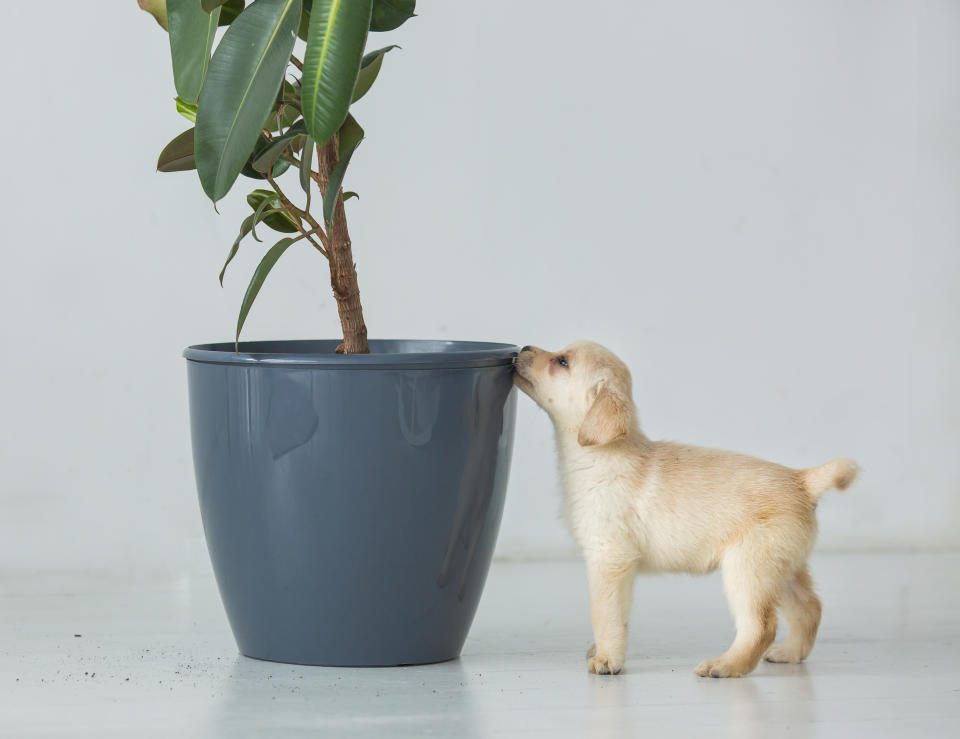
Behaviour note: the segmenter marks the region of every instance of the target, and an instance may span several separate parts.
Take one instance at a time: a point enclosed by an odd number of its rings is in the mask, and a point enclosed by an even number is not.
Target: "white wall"
[[[609,344],[631,364],[644,426],[650,435],[742,450],[800,467],[851,454],[866,468],[858,487],[821,505],[823,547],[956,547],[960,542],[960,341],[958,337],[960,250],[960,2],[599,0],[589,6],[562,0],[505,0],[483,4],[421,0],[419,17],[381,41],[399,41],[372,93],[355,107],[368,135],[347,178],[362,197],[348,205],[367,318],[373,336],[507,340],[553,347],[584,336]],[[246,207],[239,190],[215,213],[192,175],[155,175],[155,154],[185,123],[175,114],[165,35],[129,0],[98,7],[95,24],[84,4],[8,3],[0,35],[3,69],[3,268],[0,272],[3,420],[0,431],[0,568],[134,568],[175,573],[206,566],[190,468],[183,345],[229,338],[242,292],[263,246],[246,242],[221,291],[215,278]],[[546,556],[571,550],[559,520],[551,435],[546,418],[522,398],[513,474],[498,553],[507,556]],[[248,321],[247,338],[334,337],[338,329],[324,262],[305,248],[283,257]]]

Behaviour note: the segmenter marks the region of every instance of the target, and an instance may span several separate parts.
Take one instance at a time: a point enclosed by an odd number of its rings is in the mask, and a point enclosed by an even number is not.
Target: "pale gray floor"
[[[450,737],[527,736],[558,737],[680,736],[755,737],[957,736],[960,719],[960,554],[819,555],[812,568],[826,607],[820,638],[808,664],[800,666],[761,665],[752,676],[734,681],[696,678],[691,671],[701,659],[720,655],[733,633],[717,577],[664,576],[641,579],[637,585],[627,673],[616,678],[587,675],[583,653],[590,641],[583,569],[579,562],[495,563],[470,637],[460,661],[418,668],[368,669],[307,668],[253,661],[237,656],[213,583],[207,578],[176,583],[85,578],[6,576],[0,578],[0,736],[181,737],[307,736],[364,737],[425,736]]]

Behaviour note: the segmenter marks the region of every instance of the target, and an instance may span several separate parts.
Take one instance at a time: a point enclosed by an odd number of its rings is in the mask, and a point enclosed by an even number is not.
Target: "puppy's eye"
[[[566,369],[569,365],[568,364],[567,358],[562,355],[557,358],[557,360],[558,364]]]

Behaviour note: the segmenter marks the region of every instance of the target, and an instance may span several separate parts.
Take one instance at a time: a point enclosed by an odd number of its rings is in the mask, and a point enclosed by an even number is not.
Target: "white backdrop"
[[[583,336],[607,343],[631,364],[643,423],[649,435],[741,450],[800,467],[845,454],[862,461],[864,478],[848,495],[831,494],[820,507],[823,548],[948,547],[960,545],[960,335],[960,210],[960,3],[943,1],[598,0],[589,5],[561,0],[501,0],[482,4],[420,0],[418,18],[371,43],[397,41],[372,92],[354,110],[369,135],[353,161],[347,184],[362,196],[348,206],[368,324],[374,337],[504,340],[554,347]],[[174,112],[166,35],[128,0],[98,4],[94,23],[89,4],[5,3],[0,48],[4,74],[3,156],[2,383],[0,568],[132,569],[178,575],[206,565],[189,456],[183,345],[230,338],[242,292],[263,246],[246,242],[220,290],[215,279],[246,207],[239,189],[214,213],[193,174],[155,175],[155,154],[187,125]],[[546,418],[523,397],[499,556],[551,556],[572,551],[559,519],[551,432]],[[303,248],[283,257],[249,318],[246,338],[335,337],[339,328],[322,257]]]

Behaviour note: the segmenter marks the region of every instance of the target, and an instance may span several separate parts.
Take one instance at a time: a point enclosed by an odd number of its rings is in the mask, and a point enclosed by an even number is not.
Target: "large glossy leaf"
[[[228,192],[256,145],[262,127],[275,101],[296,38],[295,33],[301,10],[301,0],[255,0],[229,27],[212,58],[199,101],[196,134],[196,152],[198,172],[205,192],[215,203]]]
[[[358,77],[364,44],[370,20],[372,0],[314,0],[310,18],[309,38],[303,64],[302,97],[304,118],[311,137],[318,142],[325,142],[337,131],[346,117]]]
[[[394,30],[415,14],[416,0],[374,0],[369,30],[377,32]]]
[[[354,152],[364,138],[364,131],[352,116],[348,116],[339,132],[339,158],[330,175],[328,184],[323,196],[323,215],[325,225],[329,228],[331,224],[337,197],[341,187],[344,175]]]
[[[235,341],[235,349],[239,352],[239,337],[243,326],[251,308],[268,274],[287,248],[297,240],[294,238],[283,238],[271,247],[258,265],[245,293],[238,318]]]
[[[218,24],[220,26],[230,25],[240,14],[244,10],[245,4],[244,0],[228,0],[222,5]]]
[[[199,0],[167,0],[169,36],[175,86],[178,96],[186,102],[194,104],[197,100],[207,71],[212,46],[220,12],[219,7],[208,15],[202,8]]]
[[[364,55],[361,62],[361,66],[357,81],[352,98],[352,102],[355,102],[364,96],[373,84],[379,74],[382,64],[384,55],[391,50],[400,47],[396,45],[391,45]]]
[[[162,28],[168,30],[168,22],[166,4],[166,0],[138,0],[138,4],[141,9],[151,14]]]
[[[214,9],[218,8],[226,2],[226,0],[200,0],[200,4],[205,13],[211,13]]]
[[[157,167],[158,171],[165,172],[183,171],[195,169],[194,146],[194,129],[190,128],[176,137],[163,149],[158,158]]]

